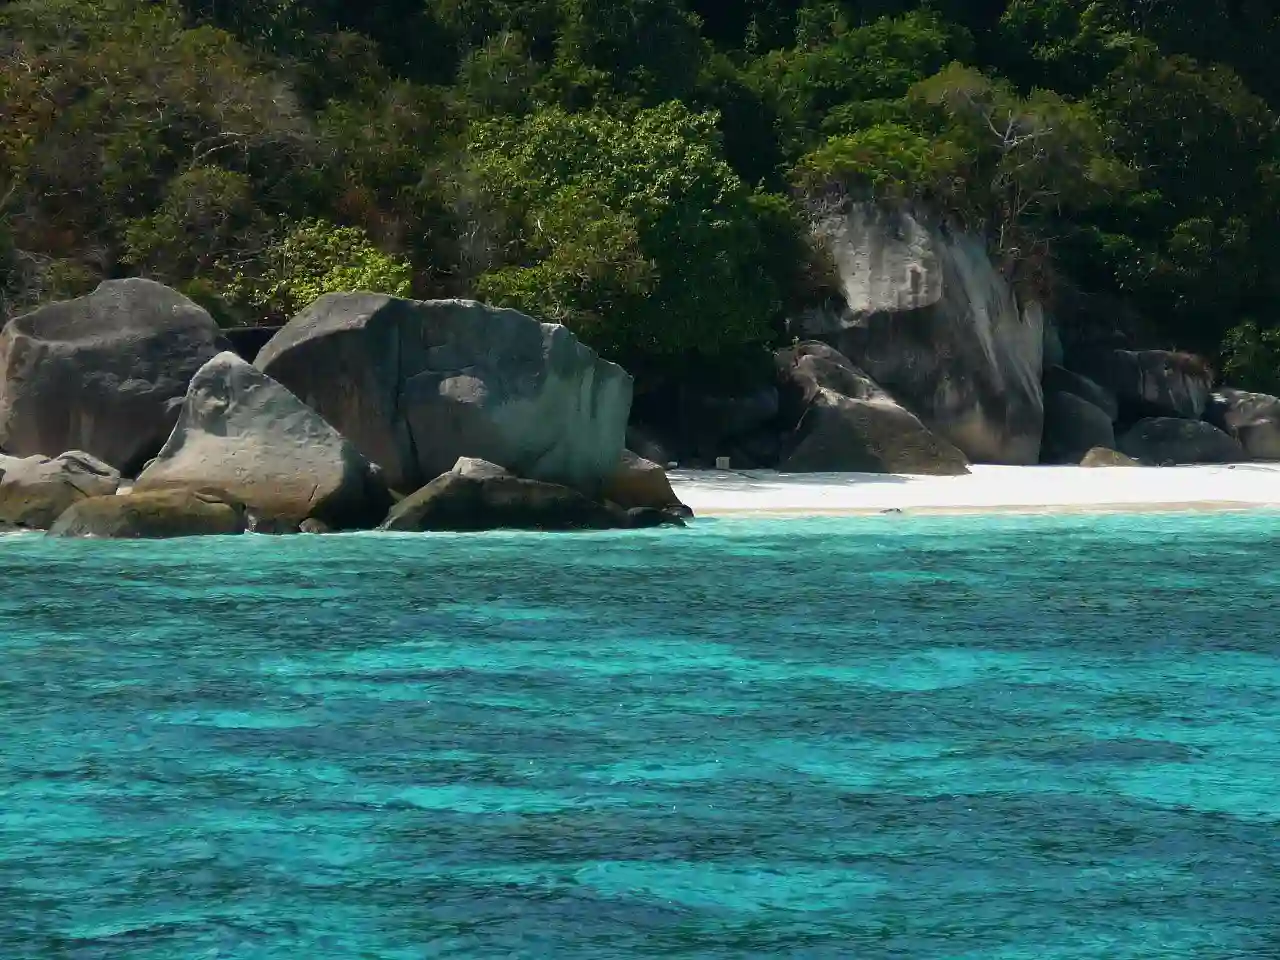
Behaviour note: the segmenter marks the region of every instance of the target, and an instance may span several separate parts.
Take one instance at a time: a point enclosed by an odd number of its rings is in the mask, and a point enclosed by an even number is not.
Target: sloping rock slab
[[[1150,418],[1139,422],[1119,439],[1119,450],[1146,465],[1235,463],[1246,459],[1244,450],[1238,442],[1209,423],[1175,418]]]
[[[287,527],[315,517],[334,529],[369,529],[384,520],[392,501],[380,471],[320,416],[280,385],[230,351],[212,358],[193,378],[174,431],[155,461],[139,477],[134,490],[211,487],[226,491],[249,506],[256,516]]]
[[[182,295],[153,281],[134,279],[105,282],[87,297],[48,305],[9,322],[0,335],[0,447],[16,456],[56,456],[67,450],[82,450],[132,476],[160,449],[177,419],[179,404],[195,371],[225,347],[218,327],[206,311]]]
[[[511,476],[472,476],[449,471],[393,507],[381,529],[399,532],[472,532],[499,529],[543,530],[547,531],[596,530],[627,527],[631,525],[625,512],[592,500],[576,490],[560,485]]]
[[[72,451],[51,459],[37,456],[25,458],[0,457],[0,523],[31,529],[46,529],[73,504],[86,498],[113,495],[119,487],[120,475],[114,468],[83,452]]]
[[[210,490],[155,490],[144,492],[92,498],[79,501],[62,514],[49,530],[49,536],[68,538],[155,539],[243,534],[247,528],[248,517],[246,507],[227,494]]]
[[[1224,389],[1213,395],[1205,419],[1239,440],[1248,459],[1262,461],[1280,461],[1280,398],[1269,395],[1232,389]]]
[[[504,466],[523,477],[564,484],[593,493],[613,472],[622,453],[632,394],[632,379],[618,366],[603,360],[562,326],[540,323],[518,312],[461,300],[413,301],[372,294],[333,294],[322,298],[288,324],[258,355],[255,365],[316,410],[370,460],[384,468],[390,487],[407,492],[450,469],[459,457],[478,457]]]
[[[968,462],[962,452],[927,428],[838,351],[823,343],[809,342],[777,354],[784,417],[796,427],[787,439],[780,468],[783,472],[865,472],[937,475],[958,475],[968,473]]]

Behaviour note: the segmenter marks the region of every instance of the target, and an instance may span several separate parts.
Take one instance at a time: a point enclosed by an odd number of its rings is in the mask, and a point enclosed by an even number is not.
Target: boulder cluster
[[[971,463],[1062,464],[1103,467],[1280,460],[1280,398],[1216,386],[1209,365],[1194,355],[1094,340],[1063,344],[1048,310],[1011,285],[978,239],[901,205],[852,203],[820,218],[815,227],[837,274],[840,299],[790,320],[793,345],[777,351],[754,385],[725,394],[694,380],[633,398],[633,378],[597,355],[564,327],[467,300],[416,301],[366,293],[325,295],[279,330],[222,331],[202,308],[174,290],[144,279],[109,281],[87,296],[15,317],[0,332],[0,524],[74,536],[143,537],[254,532],[551,530],[679,526],[687,515],[663,469],[673,463],[814,473],[965,474]]]
[[[776,355],[773,376],[728,396],[690,384],[637,397],[628,440],[633,449],[651,459],[707,468],[725,456],[734,467],[826,472],[861,471],[927,474],[963,473],[968,463],[1117,465],[1164,465],[1280,459],[1280,398],[1215,386],[1210,366],[1193,354],[1114,343],[1114,334],[1063,345],[1055,320],[1037,299],[1015,289],[989,257],[981,238],[955,230],[908,205],[849,203],[819,218],[814,231],[831,258],[840,298],[789,320],[796,343]]]
[[[275,334],[251,363],[233,351],[208,313],[178,293],[148,280],[108,281],[87,297],[47,306],[8,323],[0,342],[0,523],[68,536],[129,538],[382,529],[394,531],[472,531],[499,527],[568,530],[681,525],[687,513],[660,468],[623,449],[633,384],[625,370],[598,357],[562,327],[468,301],[412,301],[367,294],[327,295]]]

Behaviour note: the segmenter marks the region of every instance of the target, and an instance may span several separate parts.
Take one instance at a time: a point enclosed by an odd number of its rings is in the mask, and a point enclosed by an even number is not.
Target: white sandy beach
[[[768,471],[672,471],[671,480],[676,493],[697,515],[770,514],[842,514],[877,513],[889,510],[923,513],[1010,512],[1092,512],[1218,509],[1280,508],[1280,463],[1152,468],[1116,468],[973,466],[970,476],[935,477],[865,474],[786,475]]]

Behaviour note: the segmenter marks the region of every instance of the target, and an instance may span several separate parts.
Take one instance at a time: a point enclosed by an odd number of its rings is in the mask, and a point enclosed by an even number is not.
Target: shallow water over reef
[[[17,536],[0,542],[0,957],[144,960],[475,957],[586,958],[1260,958],[1280,956],[1280,515],[1262,512],[1084,517],[894,517],[700,521],[688,531],[574,535],[255,537],[161,543],[63,542]]]

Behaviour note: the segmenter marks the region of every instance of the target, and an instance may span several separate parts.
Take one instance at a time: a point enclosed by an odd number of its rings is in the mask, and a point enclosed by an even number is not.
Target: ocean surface
[[[895,517],[701,521],[688,531],[571,535],[259,537],[144,544],[0,539],[0,959],[417,960],[421,958],[1179,958],[1280,958],[1280,513],[1082,517]]]

